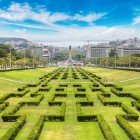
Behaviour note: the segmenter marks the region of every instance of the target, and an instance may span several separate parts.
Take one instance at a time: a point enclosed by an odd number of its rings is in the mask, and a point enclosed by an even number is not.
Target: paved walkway
[[[10,79],[0,77],[0,79],[9,81],[19,83],[25,83],[27,82],[23,82],[19,81]]]

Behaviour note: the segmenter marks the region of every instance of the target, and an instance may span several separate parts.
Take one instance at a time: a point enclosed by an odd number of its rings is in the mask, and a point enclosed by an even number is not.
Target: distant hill
[[[27,48],[31,46],[32,44],[33,46],[33,43],[25,39],[21,38],[14,38],[4,37],[0,37],[0,43],[7,44],[11,45],[14,49],[18,49]]]

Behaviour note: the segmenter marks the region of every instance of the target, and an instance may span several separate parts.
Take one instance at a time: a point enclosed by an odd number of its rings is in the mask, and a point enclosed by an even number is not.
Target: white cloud
[[[89,22],[89,23],[93,22],[98,19],[99,19],[105,15],[105,13],[90,13],[86,15],[83,16],[81,12],[81,14],[76,14],[72,16],[64,13],[58,13],[60,12],[52,13],[42,8],[37,8],[36,11],[28,4],[13,3],[9,6],[10,7],[5,10],[0,9],[0,17],[1,19],[5,19],[11,21],[24,21],[29,19],[35,21],[45,24],[49,25],[58,21],[69,20],[73,20]]]
[[[102,26],[96,26],[92,24],[91,23],[103,17],[107,13],[90,13],[84,16],[82,11],[80,14],[76,14],[72,16],[64,13],[52,13],[42,8],[36,8],[39,10],[34,10],[32,7],[27,4],[12,3],[10,7],[8,9],[4,10],[0,9],[0,19],[6,19],[2,21],[0,21],[1,26],[5,26],[5,24],[12,25],[16,25],[17,29],[13,29],[14,32],[10,32],[4,28],[0,27],[0,33],[2,36],[19,37],[23,37],[29,40],[34,40],[49,41],[49,44],[64,45],[68,45],[72,44],[79,45],[75,42],[79,42],[79,44],[81,44],[85,42],[86,44],[86,40],[109,40],[120,39],[124,39],[132,37],[139,37],[140,35],[140,27],[137,27],[134,25],[140,23],[140,16],[135,18],[133,24],[130,26],[116,26],[112,27]],[[64,20],[71,20],[84,21],[90,23],[88,27],[83,27],[76,25],[64,26],[56,24],[55,22],[59,21],[63,21]],[[38,22],[42,23],[41,25],[39,24],[27,24],[26,22],[22,22],[29,19]],[[48,32],[48,30],[52,31],[54,32]],[[31,29],[29,30],[25,29],[27,28]],[[40,30],[35,30],[35,29],[39,29]],[[18,27],[19,25],[20,29]],[[9,21],[4,21],[7,20]],[[20,28],[22,27],[23,29]]]
[[[77,14],[72,18],[75,20],[83,21],[91,23],[92,22],[99,19],[105,15],[107,13],[89,13],[89,14],[85,16],[78,14]]]
[[[26,29],[16,29],[15,32],[19,34],[25,35],[27,31]]]
[[[138,16],[133,19],[133,24],[140,24],[140,16]]]
[[[139,37],[140,35],[140,30],[138,27],[132,26],[127,27],[123,26],[105,27],[107,26],[99,26],[91,25],[93,26],[84,27],[74,26],[66,27],[56,28],[57,32],[50,32],[52,33],[44,32],[36,32],[38,33],[33,32],[25,31],[25,34],[20,33],[20,35],[16,32],[20,32],[22,31],[11,32],[3,30],[0,31],[1,35],[3,36],[18,37],[23,37],[29,40],[43,42],[43,41],[49,43],[47,44],[52,44],[57,46],[64,46],[66,47],[70,45],[71,44],[76,46],[80,45],[85,44],[87,40],[99,41],[107,40],[126,39],[134,37]]]

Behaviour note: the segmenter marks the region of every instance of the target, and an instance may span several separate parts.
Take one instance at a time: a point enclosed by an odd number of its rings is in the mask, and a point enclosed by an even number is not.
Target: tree
[[[82,53],[78,53],[76,54],[72,57],[72,58],[77,61],[81,61],[81,60],[85,59],[85,57]]]
[[[111,49],[110,54],[109,52],[109,57],[116,57],[114,56],[118,57],[118,55],[116,49]]]
[[[68,59],[68,53],[65,51],[59,51],[61,52],[57,52],[53,58],[53,60],[58,62],[59,61],[64,61]]]

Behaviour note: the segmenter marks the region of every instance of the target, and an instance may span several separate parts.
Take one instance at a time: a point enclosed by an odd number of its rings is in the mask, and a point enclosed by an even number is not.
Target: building
[[[91,45],[87,45],[89,46],[86,46],[84,50],[85,50],[85,54],[87,59],[94,58],[98,58],[109,57],[109,53],[111,49],[110,47],[97,46]]]
[[[119,57],[125,56],[129,56],[135,54],[139,54],[140,52],[140,48],[136,47],[138,48],[134,47],[136,48],[132,47],[134,48],[121,48],[123,47],[119,48],[121,47],[117,48],[117,53]]]
[[[31,56],[38,58],[44,58],[48,59],[49,58],[50,59],[54,56],[56,51],[55,50],[52,46],[46,46],[42,44],[40,46],[39,44],[34,44],[36,45],[32,45],[30,48],[30,52]]]
[[[30,48],[30,52],[31,56],[36,57],[43,57],[43,47],[41,46],[31,46]]]

